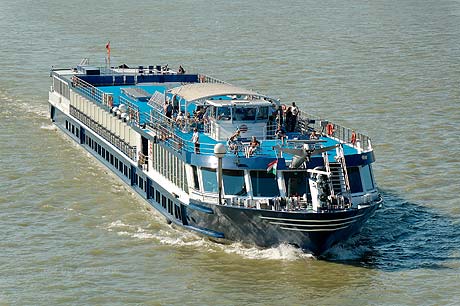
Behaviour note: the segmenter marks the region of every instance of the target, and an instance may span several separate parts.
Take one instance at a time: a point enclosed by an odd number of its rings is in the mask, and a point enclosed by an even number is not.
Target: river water
[[[458,157],[460,149],[460,2],[443,0],[259,1],[116,1],[0,0],[0,305],[278,305],[460,305],[460,163]],[[287,103],[295,101],[302,109],[370,135],[376,152],[375,176],[386,203],[367,224],[360,235],[330,251],[324,259],[318,259],[289,246],[266,249],[252,248],[238,244],[222,245],[170,226],[90,156],[54,129],[47,117],[50,66],[73,67],[85,56],[95,65],[103,65],[107,40],[112,45],[112,64],[144,65],[157,64],[197,68],[220,79],[276,97]]]

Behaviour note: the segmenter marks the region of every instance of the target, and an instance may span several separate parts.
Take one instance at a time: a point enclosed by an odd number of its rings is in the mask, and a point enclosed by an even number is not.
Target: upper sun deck
[[[194,127],[199,130],[201,147],[200,154],[213,155],[214,144],[223,143],[228,146],[227,140],[238,128],[241,132],[236,146],[228,150],[228,154],[234,154],[246,157],[261,157],[276,158],[281,156],[287,160],[293,159],[293,155],[281,152],[277,147],[296,149],[304,147],[312,131],[316,131],[321,136],[317,146],[331,146],[342,143],[345,155],[351,155],[372,150],[370,139],[365,135],[356,133],[356,142],[350,143],[353,130],[334,124],[334,132],[329,135],[326,131],[327,121],[303,113],[298,116],[295,129],[287,132],[284,143],[276,137],[277,122],[273,114],[281,104],[277,100],[250,90],[237,87],[201,74],[182,74],[156,66],[132,68],[101,69],[84,66],[75,69],[53,70],[53,75],[69,84],[74,90],[87,97],[91,101],[110,112],[116,113],[130,125],[145,133],[158,135],[174,149],[194,152],[194,147],[191,141]],[[248,155],[247,146],[252,136],[256,136],[260,143],[259,148],[252,154]],[[172,113],[167,115],[166,102],[171,105]]]

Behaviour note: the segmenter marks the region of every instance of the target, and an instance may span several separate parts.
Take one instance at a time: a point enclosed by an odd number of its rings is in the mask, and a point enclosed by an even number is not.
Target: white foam
[[[130,228],[133,226],[126,224],[124,224],[121,220],[117,220],[112,222],[108,225],[107,229],[108,227],[108,229],[119,228],[126,228],[126,227]]]
[[[292,261],[304,259],[314,259],[315,257],[311,254],[303,252],[302,250],[296,247],[286,244],[282,244],[276,247],[268,248],[249,247],[245,246],[240,243],[234,243],[225,247],[224,250],[227,253],[232,254],[236,254],[248,259],[258,259],[273,260]]]
[[[56,131],[57,129],[57,127],[53,125],[49,124],[46,124],[42,123],[40,129],[52,131]]]
[[[304,252],[299,248],[286,244],[282,244],[276,247],[268,248],[261,248],[254,246],[248,246],[238,242],[227,244],[223,244],[215,242],[191,232],[189,232],[170,226],[166,229],[153,230],[127,224],[124,223],[120,220],[115,220],[107,226],[108,231],[114,231],[121,236],[128,236],[135,239],[150,239],[158,241],[158,243],[176,248],[181,247],[193,248],[199,251],[205,250],[210,253],[222,252],[239,256],[246,259],[272,260],[289,261],[311,259],[315,259],[314,255]]]

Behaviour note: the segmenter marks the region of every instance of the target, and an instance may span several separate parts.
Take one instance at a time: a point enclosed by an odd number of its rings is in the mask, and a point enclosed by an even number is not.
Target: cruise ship
[[[284,103],[278,99],[219,80],[203,73],[186,71],[181,65],[176,70],[163,65],[95,67],[86,58],[73,68],[51,68],[51,84],[49,93],[50,119],[63,132],[90,153],[149,204],[165,217],[167,222],[219,241],[236,241],[261,247],[275,247],[281,244],[289,244],[319,256],[336,244],[344,241],[359,232],[365,223],[383,202],[371,169],[375,158],[370,138],[360,132],[304,112],[293,102]]]

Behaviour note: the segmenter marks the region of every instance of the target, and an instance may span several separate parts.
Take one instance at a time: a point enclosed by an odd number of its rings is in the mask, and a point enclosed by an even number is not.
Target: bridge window
[[[350,167],[348,170],[348,174],[349,178],[351,193],[356,193],[363,192],[363,187],[361,182],[361,178],[359,170],[359,167]]]
[[[197,167],[192,165],[193,175],[193,187],[194,189],[199,190],[199,183],[197,171]]]
[[[218,191],[216,169],[204,168],[202,168],[202,170],[203,190],[206,192],[213,192],[217,193]]]
[[[254,196],[260,196],[271,197],[280,195],[278,186],[276,176],[271,173],[267,173],[266,171],[250,171],[252,186]]]
[[[257,109],[255,108],[248,108],[238,107],[234,109],[234,120],[237,121],[254,121],[256,118],[256,113]]]
[[[269,107],[259,107],[257,114],[257,120],[261,120],[264,121],[268,119],[268,113],[269,115],[268,108]]]
[[[217,120],[230,120],[231,118],[231,108],[227,106],[225,106],[217,108]]]
[[[361,170],[362,180],[363,178],[363,183],[365,186],[365,188],[367,191],[375,189],[374,188],[374,183],[372,177],[371,169],[369,165],[364,165]]]
[[[307,174],[305,171],[299,172],[301,171],[284,171],[283,174],[285,182],[286,192],[287,196],[303,196],[303,195],[308,193],[307,186],[308,188],[307,178]]]
[[[223,183],[225,194],[230,195],[236,195],[243,196],[247,195],[245,183],[244,178],[244,171],[240,170],[223,170]]]

